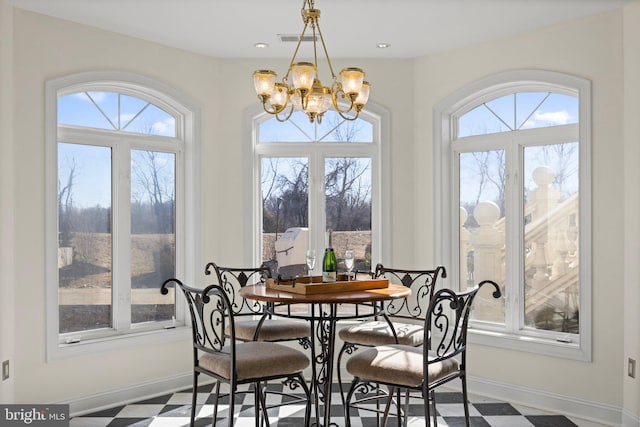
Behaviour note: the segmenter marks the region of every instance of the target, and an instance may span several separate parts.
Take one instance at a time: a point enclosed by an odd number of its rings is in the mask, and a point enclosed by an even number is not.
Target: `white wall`
[[[638,306],[640,302],[640,223],[637,216],[640,211],[640,169],[638,165],[640,157],[640,85],[640,2],[631,3],[625,8],[624,19],[624,138],[624,209],[625,215],[624,224],[625,228],[624,287],[624,343],[622,375],[623,375],[624,407],[625,411],[623,419],[629,419],[627,426],[633,426],[631,419],[637,420],[635,426],[640,426],[640,312]],[[626,361],[630,357],[636,360],[636,379],[627,376]]]
[[[13,51],[12,37],[13,25],[12,18],[13,10],[4,0],[0,0],[0,201],[0,267],[0,331],[0,361],[10,360],[10,367],[14,360],[14,330],[13,326],[15,270],[13,265],[14,259],[14,201],[12,111],[13,111],[12,57]],[[11,402],[14,398],[14,391],[15,377],[13,369],[10,369],[10,379],[0,382],[0,402]]]
[[[250,79],[253,69],[269,67],[281,73],[286,61],[248,60],[217,60],[24,11],[14,9],[13,66],[0,65],[0,83],[3,96],[8,85],[14,88],[14,144],[9,147],[3,142],[0,166],[15,165],[12,177],[0,184],[0,196],[15,194],[13,206],[0,208],[3,236],[9,229],[5,222],[15,216],[15,244],[0,241],[1,250],[15,253],[15,271],[0,260],[0,273],[8,272],[15,290],[14,330],[0,325],[1,356],[13,333],[19,337],[13,350],[16,402],[58,402],[115,390],[186,373],[190,364],[190,350],[187,341],[45,363],[44,310],[44,252],[44,208],[44,82],[49,79],[88,70],[122,70],[141,74],[171,85],[198,103],[201,109],[202,165],[202,260],[239,263],[244,252],[243,217],[243,112],[257,102]],[[416,60],[392,61],[358,61],[373,84],[371,99],[392,111],[391,133],[392,237],[391,245],[394,264],[421,265],[438,261],[432,249],[432,107],[451,92],[475,80],[496,72],[519,68],[545,69],[579,75],[593,81],[594,304],[593,363],[585,363],[476,346],[472,349],[471,375],[617,408],[625,405],[632,417],[638,413],[638,381],[623,380],[623,362],[630,353],[638,354],[638,326],[623,332],[625,320],[638,322],[637,309],[625,318],[620,307],[626,292],[637,299],[637,271],[623,270],[623,200],[634,188],[623,191],[623,106],[622,13],[614,12],[507,39]],[[6,59],[6,6],[1,10],[0,59]],[[626,63],[627,71],[638,75],[638,53],[632,53]],[[631,214],[639,210],[638,194],[626,210]],[[4,122],[0,114],[3,141],[11,139]],[[638,21],[639,10],[630,8],[629,18]],[[631,139],[637,129],[628,124],[625,130]],[[638,172],[629,177],[640,187]],[[636,114],[640,115],[640,106],[628,104]],[[629,31],[629,36],[638,39],[637,29]],[[637,93],[639,83],[627,81]],[[350,65],[335,61],[335,68]],[[13,72],[14,85],[7,81]]]
[[[624,296],[622,267],[623,253],[623,172],[622,95],[622,14],[618,11],[548,28],[519,36],[447,52],[417,60],[415,73],[417,106],[415,121],[415,174],[415,182],[431,183],[432,168],[419,167],[425,159],[431,159],[433,151],[432,138],[433,133],[432,110],[434,105],[451,93],[474,81],[497,72],[516,69],[541,69],[577,75],[592,81],[593,101],[592,151],[593,166],[593,363],[586,363],[480,346],[471,349],[469,367],[472,376],[596,402],[620,408],[622,400],[623,319],[621,307]],[[416,221],[416,227],[421,238],[419,252],[427,254],[431,251],[432,222]],[[429,212],[431,205],[430,197],[416,197],[418,212]],[[420,193],[431,196],[429,184]]]

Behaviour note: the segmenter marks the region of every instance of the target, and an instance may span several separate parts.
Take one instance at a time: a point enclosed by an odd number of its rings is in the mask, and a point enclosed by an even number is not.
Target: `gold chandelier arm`
[[[276,116],[286,108],[286,105],[279,108],[278,108],[274,106],[269,102],[268,101],[268,97],[261,97],[264,111],[268,113]],[[271,108],[272,109],[267,108],[267,103]]]
[[[275,114],[275,118],[280,122],[284,122],[288,120],[291,116],[294,110],[294,106],[292,104],[286,117],[283,118],[279,117],[278,113]],[[280,112],[284,110],[284,106],[283,108]]]
[[[348,116],[344,114],[341,111],[337,110],[338,114],[344,119],[348,121],[352,121],[356,120],[359,116],[359,110],[355,109],[352,111],[355,111],[355,115],[353,116]],[[350,109],[349,111],[351,111]]]
[[[340,113],[343,118],[342,113],[348,113],[354,110],[354,101],[355,97],[353,98],[345,94],[340,83],[335,82],[333,86],[331,91],[332,103],[335,110]],[[349,100],[349,106],[345,109],[341,109],[338,101],[339,97]]]

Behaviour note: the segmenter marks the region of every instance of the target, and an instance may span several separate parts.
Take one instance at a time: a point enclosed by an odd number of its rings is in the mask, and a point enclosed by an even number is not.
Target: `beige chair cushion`
[[[410,346],[396,345],[389,345],[371,348],[358,352],[347,361],[346,368],[351,375],[377,382],[396,384],[401,386],[416,387],[422,384],[424,378],[423,371],[423,349]],[[429,383],[458,370],[459,364],[454,358],[429,365],[428,379]],[[430,361],[435,357],[434,353],[430,352]]]
[[[260,333],[258,337],[258,341],[272,341],[293,340],[310,336],[310,328],[308,322],[302,321],[296,321],[284,319],[266,319],[260,329]],[[236,320],[235,325],[236,339],[244,341],[252,341],[259,322],[259,320]],[[230,327],[228,324],[225,331],[226,336],[230,334]]]
[[[306,355],[300,351],[277,343],[261,342],[245,342],[236,344],[236,368],[238,379],[249,379],[294,374],[302,371],[309,366],[310,362]],[[203,353],[200,357],[200,366],[226,379],[230,379],[231,373],[231,357],[226,346],[223,352],[211,353]]]
[[[339,330],[339,337],[346,342],[368,346],[378,346],[392,344],[396,343],[391,329],[389,325],[386,321],[375,321],[371,322],[366,322]],[[424,332],[423,324],[394,323],[393,324],[398,337],[398,343],[403,345],[414,346],[422,345]]]

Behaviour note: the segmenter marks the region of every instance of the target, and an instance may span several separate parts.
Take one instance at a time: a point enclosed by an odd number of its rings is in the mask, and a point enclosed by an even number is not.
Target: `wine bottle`
[[[323,283],[330,282],[335,282],[337,279],[337,265],[335,253],[332,246],[332,232],[330,229],[328,232],[328,245],[325,250],[323,261],[323,266],[322,279]]]

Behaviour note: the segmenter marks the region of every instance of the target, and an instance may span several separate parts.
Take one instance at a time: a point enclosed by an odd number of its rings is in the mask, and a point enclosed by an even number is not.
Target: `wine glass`
[[[353,250],[346,250],[345,252],[344,259],[345,265],[347,269],[347,280],[351,280],[351,273],[353,269],[355,260],[355,255]]]
[[[308,268],[309,278],[309,283],[313,283],[313,269],[315,268],[316,260],[316,251],[312,249],[306,251],[306,264]]]

